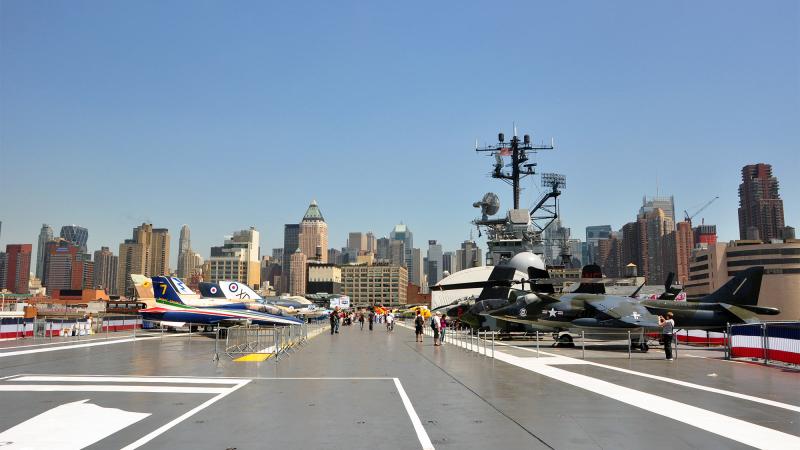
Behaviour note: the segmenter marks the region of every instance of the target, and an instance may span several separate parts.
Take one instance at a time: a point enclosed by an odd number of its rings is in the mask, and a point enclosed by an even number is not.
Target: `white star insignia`
[[[638,320],[641,316],[642,315],[637,312],[633,312],[632,315],[632,317],[636,320]]]
[[[552,309],[548,311],[549,317],[556,317],[556,310],[554,308],[550,308]]]

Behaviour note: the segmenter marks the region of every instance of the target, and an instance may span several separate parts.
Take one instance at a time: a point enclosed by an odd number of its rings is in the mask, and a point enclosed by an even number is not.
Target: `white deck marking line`
[[[89,385],[45,384],[0,384],[0,392],[103,392],[126,393],[165,393],[188,394],[221,394],[226,392],[231,388],[187,386],[152,386],[130,385]]]
[[[434,450],[433,445],[426,431],[423,426],[419,417],[414,409],[412,404],[401,383],[398,378],[393,378],[396,387],[400,395],[404,405],[413,425],[423,450]]]
[[[152,432],[146,435],[134,442],[122,448],[121,450],[134,450],[149,442],[191,416],[204,409],[221,399],[244,386],[250,382],[248,379],[232,387],[227,389],[222,393],[210,399],[160,427]]]
[[[510,355],[504,352],[496,352],[496,359],[506,362],[556,380],[630,405],[745,444],[758,448],[781,449],[800,449],[800,437],[724,415],[655,395],[625,387],[601,380],[536,362],[531,358],[524,358]]]
[[[96,346],[111,345],[121,343],[167,338],[181,336],[179,335],[168,335],[166,336],[156,336],[140,337],[125,339],[107,340],[99,342],[82,343],[74,345],[54,347],[6,352],[0,352],[0,358],[12,356],[47,352],[92,347]]]
[[[16,382],[87,382],[92,383],[96,382],[121,383],[169,383],[192,384],[236,384],[246,381],[250,379],[229,379],[207,378],[192,378],[188,379],[180,377],[139,377],[131,376],[123,377],[101,376],[54,376],[35,375],[31,376],[21,376],[7,381]]]
[[[22,348],[61,345],[90,342],[95,341],[117,339],[133,337],[133,334],[129,333],[124,335],[104,337],[86,338],[80,338],[74,337],[70,340],[66,340],[55,342],[50,342],[38,344],[34,344],[0,347],[0,351],[5,350],[13,350]],[[38,337],[39,340],[45,340],[50,339],[47,337]],[[26,341],[32,340],[34,338],[26,337]],[[98,337],[98,334],[94,335]]]
[[[590,361],[583,361],[569,357],[540,351],[540,354],[551,356],[557,356],[561,358],[574,360],[578,361],[582,364],[590,365],[604,368],[624,373],[652,379],[682,386],[728,396],[797,412],[800,412],[800,406],[785,403],[730,391],[706,386],[671,378],[646,373]],[[500,345],[504,345],[509,347],[532,352],[536,352],[536,350],[505,344],[495,343]],[[557,365],[557,362],[552,363]]]

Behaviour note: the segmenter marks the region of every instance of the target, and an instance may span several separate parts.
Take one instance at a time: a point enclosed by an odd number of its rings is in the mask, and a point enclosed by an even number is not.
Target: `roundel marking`
[[[520,309],[519,314],[520,317],[526,317],[527,313],[527,312],[525,308],[521,308],[523,309]]]
[[[229,286],[230,291],[232,292],[236,292],[238,289],[238,284],[234,283],[231,283]]]
[[[210,291],[212,294],[216,294],[217,293],[217,289],[216,286],[212,286],[210,289]]]

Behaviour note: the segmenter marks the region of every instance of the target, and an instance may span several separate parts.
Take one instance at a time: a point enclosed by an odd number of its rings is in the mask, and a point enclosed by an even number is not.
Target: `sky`
[[[511,204],[511,188],[489,177],[492,160],[474,151],[475,143],[495,144],[497,132],[531,134],[535,142],[555,140],[556,149],[535,156],[541,172],[565,173],[567,180],[560,216],[576,237],[585,238],[585,226],[609,224],[616,229],[636,217],[643,195],[674,195],[679,217],[717,196],[721,197],[698,217],[717,225],[720,240],[738,239],[737,205],[742,165],[769,162],[780,181],[787,225],[800,226],[800,177],[795,176],[800,148],[800,5],[797,1],[528,1],[350,2],[70,1],[0,0],[0,243],[35,243],[41,224],[87,226],[90,252],[106,245],[114,250],[142,221],[171,229],[174,266],[180,225],[191,226],[193,248],[205,257],[233,231],[254,226],[261,232],[262,254],[282,245],[283,223],[298,223],[312,198],[317,200],[329,226],[331,247],[344,247],[349,231],[372,231],[380,238],[402,220],[413,232],[417,247],[434,238],[451,251],[470,236],[478,211],[470,206],[489,190],[499,193],[504,209]],[[538,176],[523,181],[522,204],[531,206],[541,193]]]

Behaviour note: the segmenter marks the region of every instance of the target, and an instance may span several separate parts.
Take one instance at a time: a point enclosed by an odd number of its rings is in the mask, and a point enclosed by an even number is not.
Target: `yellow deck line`
[[[262,362],[268,359],[274,355],[270,353],[251,353],[235,359],[232,361],[237,362]],[[327,327],[322,327],[308,334],[308,340],[312,339],[312,338],[317,336],[327,329]],[[291,344],[288,348],[291,348],[295,346],[295,344]]]

